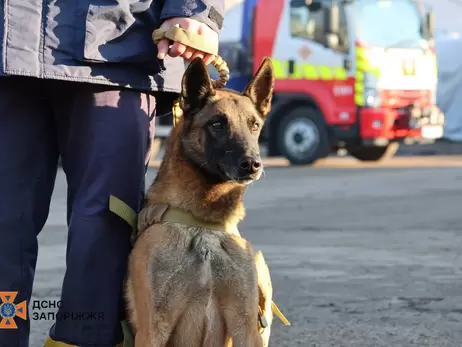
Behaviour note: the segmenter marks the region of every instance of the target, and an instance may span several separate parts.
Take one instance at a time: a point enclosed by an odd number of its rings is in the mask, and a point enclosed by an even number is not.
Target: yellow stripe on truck
[[[348,79],[348,75],[346,71],[343,67],[335,67],[333,68],[334,74],[334,79],[337,80],[346,80]]]
[[[289,74],[289,65],[288,61],[284,61],[276,59],[272,59],[273,66],[275,77],[275,79],[309,80],[348,80],[348,75],[346,71],[343,67],[331,67],[323,65],[316,65],[300,62],[294,62],[294,70],[292,74]]]
[[[302,67],[298,69],[302,72],[301,74],[303,78],[310,80],[315,80],[319,78],[319,75],[317,70],[315,66],[311,64],[297,64]]]
[[[272,59],[273,68],[274,74],[275,79],[285,79],[287,74],[288,68],[288,62],[286,60],[285,62],[283,61]],[[287,65],[287,66],[283,66],[286,65]]]
[[[360,71],[364,72],[368,72],[378,77],[379,77],[380,73],[380,70],[376,67],[370,64],[370,62],[362,60],[357,60],[357,70]]]
[[[319,66],[318,69],[319,70],[321,79],[326,80],[333,80],[333,72],[331,68],[327,66]]]
[[[362,94],[356,93],[355,96],[355,104],[359,106],[363,106],[364,104],[364,96]]]
[[[376,66],[371,63],[367,55],[367,51],[361,47],[356,47],[356,61],[355,84],[354,88],[355,92],[355,104],[358,106],[364,106],[364,93],[365,89],[364,84],[364,73],[369,73],[379,78],[380,74],[380,69]]]
[[[295,80],[302,79],[315,80],[319,78],[319,75],[317,70],[315,66],[310,64],[305,64],[303,65],[299,64],[295,64],[294,67],[294,72],[290,75],[290,79],[297,79]]]

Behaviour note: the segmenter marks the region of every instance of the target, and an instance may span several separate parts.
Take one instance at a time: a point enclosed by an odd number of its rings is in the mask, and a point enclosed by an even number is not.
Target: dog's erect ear
[[[274,84],[274,77],[273,68],[272,64],[271,59],[266,57],[263,61],[254,77],[243,92],[243,95],[247,96],[251,99],[262,116],[266,116],[270,110],[273,90]]]
[[[196,58],[191,62],[186,70],[182,80],[182,90],[181,95],[183,100],[181,105],[183,109],[193,109],[202,106],[205,99],[215,93],[209,73],[206,66],[201,58]]]

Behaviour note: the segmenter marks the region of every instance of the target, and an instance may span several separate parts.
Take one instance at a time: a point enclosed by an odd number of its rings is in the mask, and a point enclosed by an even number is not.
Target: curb
[[[409,145],[401,145],[396,155],[398,156],[403,155],[407,156],[412,155],[426,155],[424,156],[433,155],[462,155],[462,142],[455,142],[447,140],[441,140],[431,144]]]

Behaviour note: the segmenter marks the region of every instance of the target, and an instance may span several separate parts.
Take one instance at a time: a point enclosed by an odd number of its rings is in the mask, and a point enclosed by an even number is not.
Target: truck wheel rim
[[[310,119],[306,118],[294,119],[288,126],[287,126],[284,137],[285,146],[292,154],[298,157],[305,156],[310,153],[314,151],[319,142],[319,132],[316,126]]]

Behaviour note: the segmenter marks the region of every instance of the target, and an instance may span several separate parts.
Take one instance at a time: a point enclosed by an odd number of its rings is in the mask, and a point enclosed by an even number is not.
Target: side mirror
[[[324,34],[325,40],[325,44],[324,42],[325,47],[335,49],[339,46],[339,29],[340,23],[339,8],[337,4],[330,6],[324,8],[324,12],[325,30]]]
[[[431,11],[426,13],[426,20],[427,30],[431,39],[435,38],[434,37],[435,31],[435,22],[434,13]]]

